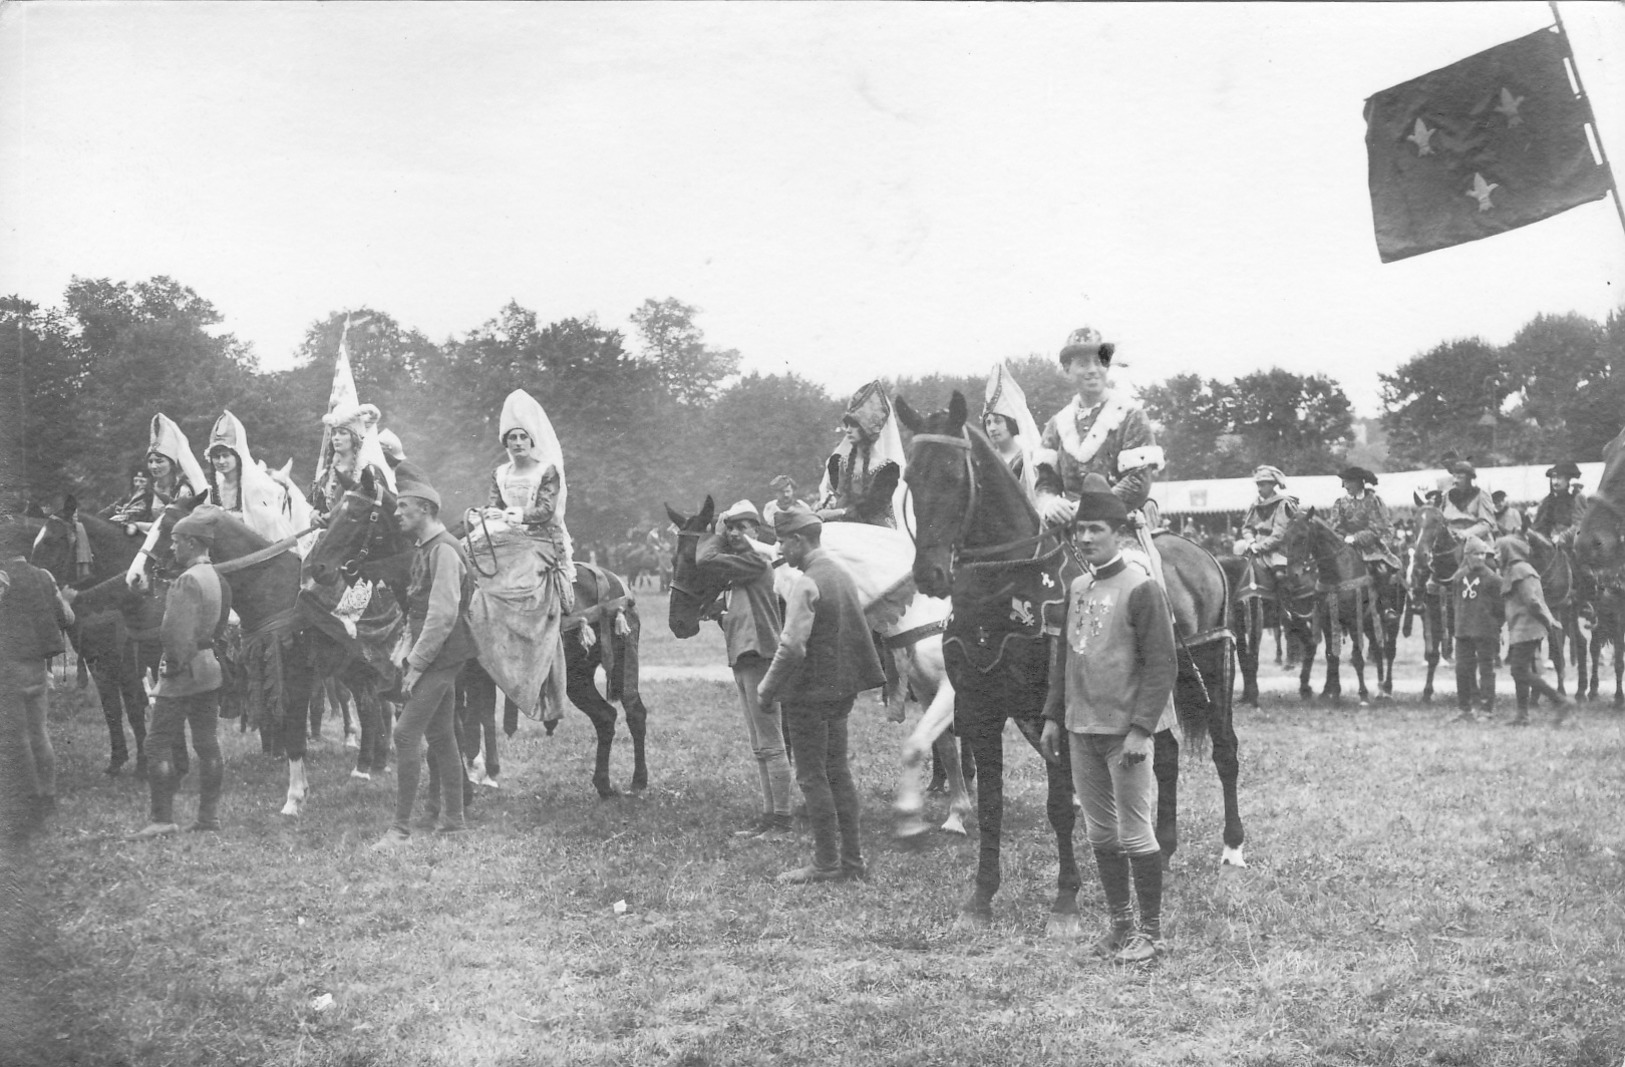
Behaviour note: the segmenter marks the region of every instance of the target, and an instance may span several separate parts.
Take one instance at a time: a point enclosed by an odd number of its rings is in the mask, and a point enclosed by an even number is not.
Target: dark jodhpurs
[[[393,828],[408,834],[423,761],[421,745],[427,740],[429,761],[429,793],[424,804],[429,812],[440,817],[444,827],[459,828],[464,824],[463,801],[463,771],[454,731],[455,681],[463,664],[426,671],[415,684],[395,728],[394,739],[397,752],[397,777],[398,793]]]
[[[1456,644],[1455,668],[1458,710],[1469,711],[1475,696],[1481,709],[1489,711],[1493,707],[1495,695],[1495,662],[1498,649],[1498,637],[1458,637],[1454,640]]]
[[[814,866],[823,871],[842,869],[857,873],[863,870],[860,840],[859,802],[848,761],[848,719],[855,697],[849,697],[833,702],[781,703],[796,758],[795,775],[806,803],[808,818],[815,837]]]
[[[217,690],[177,697],[158,696],[154,699],[148,749],[152,823],[174,823],[173,798],[184,770],[175,763],[177,755],[184,757],[186,727],[190,727],[193,748],[199,759],[200,793],[198,821],[205,824],[214,822],[223,782],[223,766],[217,735],[221,691]]]

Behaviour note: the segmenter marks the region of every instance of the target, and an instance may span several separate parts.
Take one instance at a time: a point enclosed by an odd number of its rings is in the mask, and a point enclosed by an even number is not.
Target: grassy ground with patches
[[[1573,730],[1439,724],[1447,711],[1408,699],[1358,710],[1280,700],[1238,714],[1249,869],[1219,870],[1220,801],[1210,765],[1186,767],[1181,847],[1167,900],[1173,955],[1146,969],[1122,973],[1083,958],[1081,945],[1042,937],[1056,870],[1038,757],[1010,730],[1004,881],[991,930],[969,935],[950,929],[975,863],[975,841],[935,837],[920,851],[897,851],[886,835],[899,731],[867,697],[853,715],[854,750],[873,880],[865,885],[776,888],[771,876],[806,859],[808,841],[736,845],[729,832],[751,815],[755,778],[731,682],[648,681],[652,789],[644,799],[600,802],[591,790],[592,730],[574,711],[552,739],[528,722],[504,751],[504,788],[480,794],[474,834],[378,857],[366,849],[388,823],[395,779],[352,785],[344,751],[332,741],[312,756],[313,797],[297,821],[278,816],[286,772],[227,724],[225,832],[137,844],[122,837],[144,821],[143,787],[101,777],[107,742],[94,696],[66,687],[54,695],[62,809],[45,835],[6,857],[0,1062],[104,1064],[829,1064],[1095,1063],[1620,1065],[1625,1054],[1625,736],[1612,709],[1586,709]],[[674,643],[652,603],[644,659],[651,667],[720,662],[720,642]],[[1100,922],[1101,896],[1085,849],[1085,928]],[[177,800],[184,819],[195,805],[195,775]],[[614,776],[625,787],[631,754],[618,751]]]

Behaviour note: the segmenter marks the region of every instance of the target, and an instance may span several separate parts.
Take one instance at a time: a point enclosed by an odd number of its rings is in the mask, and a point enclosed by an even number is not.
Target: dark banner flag
[[[1373,95],[1365,104],[1370,187],[1377,245],[1384,263],[1479,239],[1535,222],[1605,196],[1612,183],[1607,168],[1595,162],[1583,126],[1591,119],[1587,102],[1573,91],[1563,61],[1565,50],[1561,33],[1546,28]]]

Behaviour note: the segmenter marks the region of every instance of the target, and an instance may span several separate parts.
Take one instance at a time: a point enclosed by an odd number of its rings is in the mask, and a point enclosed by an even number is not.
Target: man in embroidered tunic
[[[1060,525],[1072,520],[1083,478],[1091,472],[1102,476],[1131,512],[1142,508],[1147,501],[1155,470],[1163,465],[1163,452],[1157,444],[1148,418],[1139,406],[1109,390],[1109,370],[1116,348],[1097,331],[1086,326],[1071,333],[1058,356],[1063,369],[1079,390],[1076,397],[1046,423],[1039,442],[1037,487],[1039,510],[1047,525]]]
[[[1564,461],[1548,469],[1544,474],[1549,480],[1550,491],[1537,507],[1531,528],[1549,539],[1555,544],[1566,547],[1571,546],[1587,509],[1587,502],[1575,482],[1582,474],[1574,461]]]
[[[1328,521],[1345,542],[1357,548],[1374,573],[1380,576],[1397,570],[1401,563],[1386,543],[1393,531],[1392,521],[1386,505],[1373,490],[1378,483],[1377,475],[1359,466],[1348,466],[1340,475],[1346,495],[1334,502]]]
[[[1041,745],[1048,759],[1059,760],[1061,729],[1068,731],[1073,777],[1111,916],[1111,927],[1095,944],[1094,953],[1124,964],[1151,960],[1161,949],[1162,858],[1154,828],[1158,789],[1152,766],[1153,734],[1173,724],[1172,694],[1177,672],[1173,626],[1163,596],[1146,573],[1125,564],[1116,537],[1128,517],[1121,500],[1096,475],[1089,476],[1099,487],[1079,491],[1076,543],[1092,572],[1074,580],[1067,599],[1062,641],[1053,642]],[[1130,891],[1131,877],[1141,916],[1136,929]]]

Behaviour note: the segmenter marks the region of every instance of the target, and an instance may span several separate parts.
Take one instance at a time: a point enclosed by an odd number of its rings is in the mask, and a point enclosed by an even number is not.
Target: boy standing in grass
[[[1094,954],[1124,965],[1148,962],[1161,951],[1162,858],[1154,830],[1158,790],[1152,767],[1153,734],[1172,717],[1171,697],[1177,674],[1173,628],[1163,594],[1145,570],[1127,565],[1118,548],[1118,534],[1129,518],[1123,501],[1097,475],[1089,475],[1078,497],[1075,541],[1091,572],[1076,579],[1069,590],[1061,641],[1054,642],[1041,743],[1048,759],[1059,760],[1061,729],[1068,730],[1072,773],[1110,914],[1110,927],[1093,946]],[[1139,924],[1135,925],[1131,881],[1139,902]]]
[[[1495,666],[1502,620],[1501,581],[1490,565],[1495,553],[1481,538],[1468,537],[1463,545],[1461,565],[1451,580],[1454,602],[1456,656],[1455,661],[1458,713],[1451,722],[1472,722],[1474,703],[1487,716],[1493,712],[1495,693]]]
[[[1515,688],[1517,707],[1515,716],[1507,725],[1527,725],[1530,692],[1547,698],[1557,707],[1553,727],[1564,723],[1574,703],[1572,698],[1559,693],[1540,676],[1537,652],[1541,641],[1552,630],[1561,627],[1545,602],[1540,576],[1528,559],[1529,547],[1521,537],[1503,536],[1495,541],[1500,562],[1509,645],[1508,662]]]

